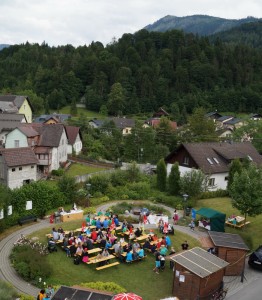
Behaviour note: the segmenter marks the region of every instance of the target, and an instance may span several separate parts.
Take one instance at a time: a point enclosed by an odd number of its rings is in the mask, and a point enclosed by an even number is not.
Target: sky
[[[40,44],[44,41],[51,46],[63,45],[70,44],[76,47],[82,45],[88,45],[93,41],[100,41],[105,45],[111,42],[115,37],[117,41],[125,33],[133,33],[167,15],[171,15],[179,17],[200,14],[231,19],[238,19],[250,16],[262,18],[262,0],[185,0],[181,1],[175,0],[0,0],[0,44],[19,44],[27,42]]]

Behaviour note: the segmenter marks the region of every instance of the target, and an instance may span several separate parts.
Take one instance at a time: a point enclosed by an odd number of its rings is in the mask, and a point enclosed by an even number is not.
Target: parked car
[[[262,245],[261,245],[250,255],[249,260],[248,262],[251,267],[262,270]]]

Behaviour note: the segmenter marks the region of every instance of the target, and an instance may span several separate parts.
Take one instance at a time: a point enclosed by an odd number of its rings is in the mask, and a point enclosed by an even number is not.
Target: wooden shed
[[[196,246],[195,248],[176,254],[170,258],[174,261],[174,264],[173,295],[180,299],[187,300],[197,299],[206,300],[211,299],[213,293],[221,288],[223,282],[224,270],[228,263],[214,255]]]
[[[221,232],[209,232],[209,236],[214,246],[216,255],[220,258],[228,262],[229,264],[225,270],[225,275],[232,276],[241,275],[244,269],[246,255],[249,249],[245,243],[240,235]]]

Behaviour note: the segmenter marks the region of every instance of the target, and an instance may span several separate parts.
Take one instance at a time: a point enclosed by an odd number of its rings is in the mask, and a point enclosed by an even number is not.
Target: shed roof
[[[209,235],[214,245],[218,247],[222,247],[238,249],[242,249],[248,251],[249,249],[245,243],[244,242],[241,236],[237,234],[235,234],[220,232],[208,231]]]
[[[226,267],[229,263],[206,251],[201,248],[197,247],[194,248],[175,255],[170,258],[175,262],[179,264],[191,272],[202,278],[204,278]]]
[[[64,299],[71,300],[110,300],[113,298],[113,295],[105,292],[99,291],[95,291],[91,289],[87,289],[71,287],[61,286],[57,292],[56,292],[52,298],[54,300],[60,300]]]

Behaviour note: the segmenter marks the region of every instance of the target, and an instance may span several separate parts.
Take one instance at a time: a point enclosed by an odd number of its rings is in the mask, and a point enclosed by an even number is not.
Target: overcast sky
[[[86,44],[87,46],[93,41],[100,41],[105,45],[111,42],[113,37],[120,38],[123,33],[133,33],[167,15],[171,15],[180,17],[197,14],[202,14],[219,17],[234,19],[246,18],[247,16],[262,17],[262,0],[185,0],[181,1],[175,0],[0,0],[0,44],[18,44],[27,42],[34,43],[41,43],[44,41],[51,46],[70,44],[77,46]]]

